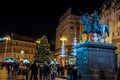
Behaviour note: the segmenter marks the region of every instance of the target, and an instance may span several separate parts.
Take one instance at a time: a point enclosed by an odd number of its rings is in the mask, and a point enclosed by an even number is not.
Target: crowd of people
[[[70,65],[66,67],[67,66],[63,66],[60,64],[51,64],[43,63],[45,64],[36,63],[35,61],[32,63],[25,63],[22,61],[19,62],[9,63],[6,64],[6,68],[8,73],[8,78],[9,78],[13,77],[17,79],[28,80],[38,80],[38,78],[41,80],[55,80],[56,77],[62,78],[66,77],[63,75],[67,75],[67,78],[68,76],[70,80],[76,80],[77,76],[76,78],[77,74],[77,68],[72,65]]]
[[[35,61],[32,63],[25,63],[21,61],[20,62],[8,63],[7,62],[6,67],[8,74],[8,78],[16,78],[13,80],[55,80],[56,76],[58,78],[66,78],[66,77],[68,78],[64,80],[80,80],[82,76],[78,74],[77,67],[73,65],[70,65],[64,66],[60,64],[53,64],[43,63],[45,64],[36,63]],[[116,72],[115,79],[116,80],[120,80],[120,69]],[[100,71],[101,74],[103,74],[99,77],[102,79],[106,80],[106,76],[105,76],[103,71]]]

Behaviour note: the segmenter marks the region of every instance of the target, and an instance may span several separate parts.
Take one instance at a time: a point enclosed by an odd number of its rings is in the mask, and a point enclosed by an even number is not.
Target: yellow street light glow
[[[64,37],[60,38],[60,39],[63,43],[68,40]]]
[[[5,40],[10,40],[12,39],[8,36],[4,37]]]
[[[37,38],[36,43],[40,44],[40,39],[38,39]]]
[[[66,38],[61,38],[60,40],[64,41],[68,40]]]

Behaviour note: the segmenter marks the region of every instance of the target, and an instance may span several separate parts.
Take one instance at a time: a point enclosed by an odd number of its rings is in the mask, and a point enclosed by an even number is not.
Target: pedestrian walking
[[[40,80],[42,80],[43,76],[43,72],[44,72],[43,69],[44,71],[44,67],[43,64],[39,64],[39,74]]]
[[[12,68],[12,64],[11,63],[7,63],[6,66],[7,71],[8,73],[8,77],[11,77],[10,74]]]
[[[57,76],[60,77],[60,64],[58,64],[57,67]]]
[[[50,66],[47,64],[45,64],[44,67],[44,80],[49,80],[50,78]]]
[[[22,60],[19,64],[19,67],[17,71],[16,70],[17,74],[17,79],[25,79],[26,80],[25,74],[26,75],[27,74],[26,69],[26,67],[24,63],[23,62]]]
[[[52,64],[50,69],[51,71],[51,80],[55,80],[56,75],[57,71],[57,68],[56,64]]]
[[[70,80],[77,80],[77,67],[75,66],[73,66],[71,71],[70,74]]]
[[[67,72],[68,77],[70,77],[70,73],[72,69],[72,65],[68,65]]]
[[[120,80],[120,70],[119,68],[115,76],[115,80]]]
[[[64,77],[64,68],[62,64],[60,68],[61,73],[61,77]]]
[[[32,79],[34,75],[34,80],[39,80],[37,78],[38,72],[38,68],[36,64],[36,61],[34,61],[34,62],[31,66],[31,75],[30,80],[32,80]]]

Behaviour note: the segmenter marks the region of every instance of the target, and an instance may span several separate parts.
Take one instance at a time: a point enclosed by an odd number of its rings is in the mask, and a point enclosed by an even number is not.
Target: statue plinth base
[[[82,78],[79,80],[99,80],[103,79],[110,80],[114,80],[115,70],[115,47],[111,44],[100,43],[94,42],[84,42],[80,43],[75,46],[76,48],[77,55],[76,56],[76,65],[78,69],[78,71]]]

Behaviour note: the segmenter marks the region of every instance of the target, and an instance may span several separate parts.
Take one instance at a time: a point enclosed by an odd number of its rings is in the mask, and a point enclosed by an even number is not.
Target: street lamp
[[[62,42],[63,45],[65,41],[66,41],[68,40],[64,37],[60,38],[60,39]]]
[[[8,40],[11,40],[10,36],[7,36],[3,38],[5,41],[5,49],[4,60],[5,62],[7,50],[8,43]]]
[[[40,44],[40,39],[37,39],[36,42],[38,44]]]

